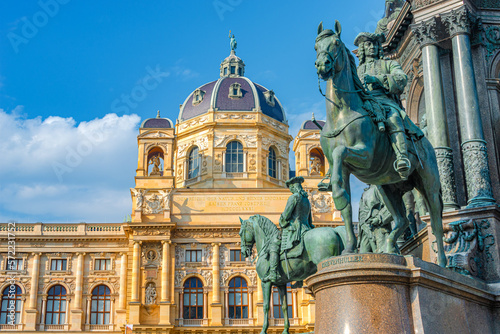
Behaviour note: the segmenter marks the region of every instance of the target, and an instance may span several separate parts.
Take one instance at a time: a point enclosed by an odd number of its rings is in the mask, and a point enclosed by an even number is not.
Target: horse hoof
[[[356,252],[355,250],[351,249],[345,249],[342,251],[342,255],[346,255],[355,254]]]

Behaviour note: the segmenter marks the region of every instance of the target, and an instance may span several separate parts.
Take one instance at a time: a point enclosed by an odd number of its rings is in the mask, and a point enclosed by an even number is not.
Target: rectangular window
[[[244,257],[243,259],[242,257],[241,250],[230,250],[230,261],[245,261]]]
[[[65,259],[52,259],[51,262],[51,270],[54,271],[63,271],[67,270],[67,260]]]
[[[23,268],[23,259],[8,259],[7,264],[6,270],[16,271],[18,270],[22,270]]]
[[[202,260],[202,250],[186,250],[185,261],[188,262],[201,262]]]
[[[111,270],[111,260],[109,259],[96,259],[95,262],[94,270]]]
[[[227,68],[228,67],[224,68],[224,75],[227,75]]]
[[[235,74],[236,70],[235,66],[231,66],[231,74]]]

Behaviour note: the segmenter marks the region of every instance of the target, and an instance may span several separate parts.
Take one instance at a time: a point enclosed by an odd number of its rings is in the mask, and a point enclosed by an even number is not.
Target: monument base
[[[345,256],[332,257],[321,262],[318,266],[318,272],[306,280],[306,284],[316,298],[316,334],[351,333],[363,334],[442,333],[500,333],[500,320],[497,315],[500,305],[500,291],[497,286],[487,284],[483,282],[421,260],[412,256],[403,256],[383,254],[354,254]]]

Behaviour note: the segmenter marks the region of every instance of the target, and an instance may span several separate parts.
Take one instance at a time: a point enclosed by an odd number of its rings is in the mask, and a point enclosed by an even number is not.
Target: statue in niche
[[[321,170],[323,166],[321,160],[318,156],[314,155],[311,155],[310,160],[310,175],[321,175]]]
[[[156,295],[157,297],[156,288],[154,284],[155,283],[150,283],[147,287],[145,293],[145,299],[146,297],[145,304],[148,305],[152,305],[156,304]]]
[[[161,166],[160,168],[161,161],[159,155],[154,155],[156,156],[153,156],[148,166],[153,165],[152,170],[149,175],[150,176],[154,176],[161,175]]]

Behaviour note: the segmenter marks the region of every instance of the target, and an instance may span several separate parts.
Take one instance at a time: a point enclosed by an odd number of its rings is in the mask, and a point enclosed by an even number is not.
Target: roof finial
[[[231,54],[235,54],[235,51],[237,47],[237,44],[234,34],[231,35],[231,29],[229,32],[230,44],[231,50]]]
[[[160,118],[160,112],[158,109],[157,114],[157,118]]]

